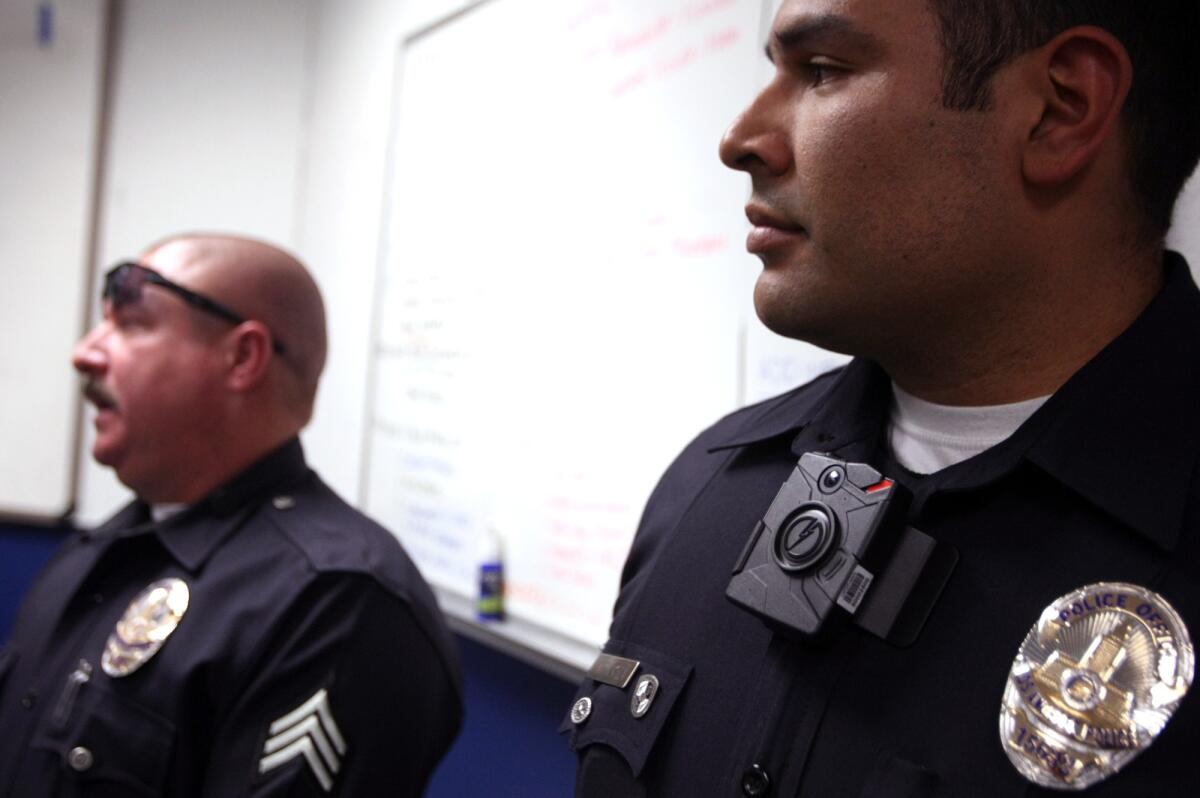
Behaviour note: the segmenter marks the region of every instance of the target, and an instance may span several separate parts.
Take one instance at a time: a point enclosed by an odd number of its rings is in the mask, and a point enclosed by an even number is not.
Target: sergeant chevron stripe
[[[298,757],[303,757],[319,783],[326,792],[330,791],[347,749],[346,743],[332,715],[326,690],[322,688],[298,707],[275,721],[269,726],[269,736],[264,745],[262,758],[259,764],[259,773],[266,773]]]

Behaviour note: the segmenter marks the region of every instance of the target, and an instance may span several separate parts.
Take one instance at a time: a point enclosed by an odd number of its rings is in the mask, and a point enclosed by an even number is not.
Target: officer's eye
[[[136,304],[132,304],[119,307],[109,306],[106,310],[106,315],[111,321],[114,327],[121,329],[131,329],[149,326],[150,320],[145,309]]]
[[[817,60],[811,60],[806,62],[802,66],[802,70],[811,86],[819,86],[824,84],[835,77],[841,70],[837,67],[825,61]]]

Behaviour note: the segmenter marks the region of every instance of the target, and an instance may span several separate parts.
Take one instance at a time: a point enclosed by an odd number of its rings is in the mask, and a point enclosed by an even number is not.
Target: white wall
[[[4,314],[5,345],[0,352],[0,436],[5,456],[0,458],[0,510],[16,515],[45,517],[65,515],[73,499],[72,469],[76,447],[74,418],[79,411],[79,393],[68,363],[73,344],[82,329],[85,285],[90,253],[107,3],[87,0],[60,3],[47,9],[36,0],[4,0],[0,5],[0,209],[0,295],[6,299]]]

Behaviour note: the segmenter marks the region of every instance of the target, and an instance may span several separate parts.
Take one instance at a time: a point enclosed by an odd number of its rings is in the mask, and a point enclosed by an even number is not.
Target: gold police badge
[[[105,673],[114,678],[130,675],[154,656],[177,627],[188,607],[190,594],[186,583],[176,577],[154,581],[134,598],[108,638],[102,658],[102,666]]]
[[[1022,776],[1042,787],[1079,791],[1119,771],[1158,737],[1190,687],[1193,678],[1194,652],[1188,631],[1175,609],[1159,594],[1127,583],[1097,583],[1068,593],[1046,608],[1023,642],[1013,664],[1004,690],[999,722],[1000,737],[1006,754]]]

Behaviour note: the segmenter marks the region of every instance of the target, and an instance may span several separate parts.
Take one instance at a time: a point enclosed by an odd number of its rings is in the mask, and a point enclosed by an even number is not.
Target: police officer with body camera
[[[78,343],[73,359],[95,411],[93,456],[136,493],[136,499],[98,529],[73,535],[45,568],[22,604],[9,645],[0,653],[0,796],[417,796],[459,728],[462,710],[457,660],[432,594],[393,536],[339,499],[306,464],[297,435],[310,417],[326,350],[323,302],[314,281],[295,258],[265,243],[229,236],[188,234],[152,246],[139,260],[118,264],[104,276],[102,321]]]
[[[577,795],[598,798],[622,796],[1030,796],[1080,789],[1097,796],[1194,795],[1200,707],[1192,681],[1200,612],[1200,298],[1185,260],[1163,247],[1177,196],[1200,156],[1200,8],[1191,0],[784,0],[768,36],[773,78],[729,128],[720,146],[722,161],[752,178],[747,248],[763,262],[754,297],[759,317],[776,332],[856,356],[849,365],[782,396],[731,414],[703,433],[676,459],[652,494],[625,566],[608,643],[562,723],[579,758]]]

